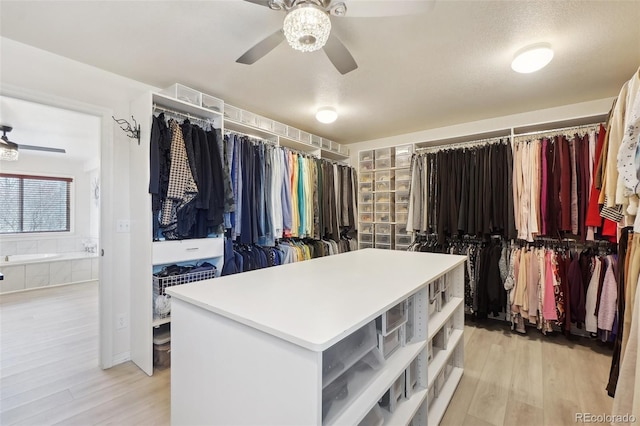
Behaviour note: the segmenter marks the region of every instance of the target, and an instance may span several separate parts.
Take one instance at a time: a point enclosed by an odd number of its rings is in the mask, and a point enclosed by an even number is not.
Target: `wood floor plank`
[[[543,376],[542,353],[542,342],[538,339],[532,339],[525,336],[521,336],[517,339],[513,374],[510,387],[510,398],[533,406],[543,410]]]
[[[503,424],[505,425],[532,426],[539,426],[543,424],[544,420],[544,416],[543,409],[523,402],[513,398],[510,398],[507,403],[505,416]]]
[[[453,405],[457,407],[468,407],[470,404],[476,392],[479,380],[477,377],[473,377],[469,375],[465,371],[450,403],[449,408]],[[447,409],[440,424],[443,426],[457,426],[463,424],[467,415],[467,410],[455,409]]]

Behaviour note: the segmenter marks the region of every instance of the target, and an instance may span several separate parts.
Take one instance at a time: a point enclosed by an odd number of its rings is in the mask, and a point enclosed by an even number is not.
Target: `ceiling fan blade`
[[[30,145],[19,144],[18,147],[19,150],[27,150],[42,151],[47,152],[62,153],[66,153],[66,149],[36,146]]]
[[[255,45],[236,60],[236,62],[249,65],[254,63],[270,52],[284,40],[284,35],[282,30],[278,30]]]
[[[331,33],[323,49],[329,59],[340,73],[344,75],[356,69],[358,66],[352,55],[340,40]]]
[[[378,1],[364,0],[349,0],[347,3],[347,17],[377,17],[400,16],[426,13],[432,11],[437,0],[382,0]]]
[[[244,0],[244,1],[256,4],[270,8],[269,4],[269,0]]]

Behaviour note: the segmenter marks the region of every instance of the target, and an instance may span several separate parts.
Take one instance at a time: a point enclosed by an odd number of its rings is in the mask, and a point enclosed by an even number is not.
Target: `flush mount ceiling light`
[[[336,121],[338,115],[335,109],[330,107],[321,107],[316,113],[316,118],[319,122],[327,124]]]
[[[311,52],[321,49],[326,43],[331,30],[331,22],[327,13],[319,7],[314,4],[308,3],[303,3],[289,11],[284,20],[283,28],[285,36],[290,46],[295,49],[304,52]]]
[[[519,50],[516,54],[511,64],[513,70],[520,73],[531,73],[541,69],[551,62],[554,54],[549,43],[538,43]]]

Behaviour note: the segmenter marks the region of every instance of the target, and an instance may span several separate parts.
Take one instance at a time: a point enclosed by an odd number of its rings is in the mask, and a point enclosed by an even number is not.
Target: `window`
[[[18,233],[57,232],[70,231],[70,190],[72,179],[68,178],[50,177],[10,174],[0,173],[0,233]]]

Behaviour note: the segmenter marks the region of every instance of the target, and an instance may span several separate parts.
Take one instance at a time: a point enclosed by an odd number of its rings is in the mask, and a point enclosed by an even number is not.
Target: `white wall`
[[[614,98],[607,98],[597,100],[516,114],[500,117],[427,130],[395,136],[349,144],[351,164],[357,167],[358,161],[358,151],[363,150],[401,145],[443,140],[474,135],[490,134],[497,131],[507,130],[512,128],[542,125],[546,123],[563,122],[571,121],[584,117],[596,116],[609,113]]]
[[[103,272],[101,295],[106,294],[108,301],[105,312],[101,313],[101,321],[108,317],[113,322],[106,327],[112,331],[105,338],[110,349],[108,354],[102,351],[104,365],[108,366],[129,359],[130,339],[129,327],[115,330],[115,313],[130,312],[130,254],[128,233],[115,233],[116,219],[128,219],[129,211],[128,177],[129,173],[129,144],[133,143],[110,118],[112,114],[117,117],[129,117],[129,102],[149,90],[158,90],[150,86],[5,38],[0,38],[0,89],[3,95],[23,97],[57,106],[63,105],[69,109],[101,111],[103,134],[108,136],[103,142],[101,176],[112,176],[112,185],[105,185],[109,179],[102,179],[101,201],[103,205],[103,232],[100,242],[105,254],[101,261],[110,268]]]
[[[29,254],[18,250],[14,253],[8,249],[14,245],[7,243],[19,241],[32,241],[73,239],[73,250],[66,251],[83,251],[82,240],[91,238],[91,220],[90,175],[84,169],[82,161],[75,161],[52,155],[44,156],[22,151],[17,162],[3,162],[0,170],[5,173],[11,173],[63,177],[69,177],[73,179],[71,198],[73,204],[71,213],[72,225],[72,232],[58,233],[26,234],[20,235],[0,236],[0,255],[15,254]],[[51,250],[38,251],[35,252],[50,252]],[[97,238],[98,234],[93,237]]]

